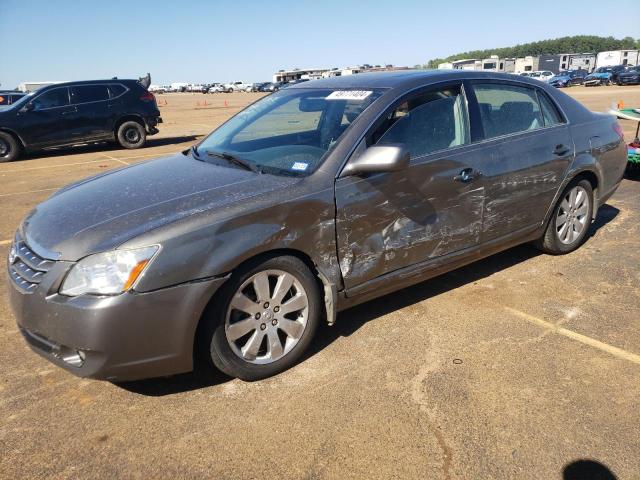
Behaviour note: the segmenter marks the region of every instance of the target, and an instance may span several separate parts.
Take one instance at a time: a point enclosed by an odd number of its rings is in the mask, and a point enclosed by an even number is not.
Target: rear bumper
[[[145,123],[146,127],[147,135],[156,135],[159,131],[157,127],[158,124],[163,123],[163,120],[161,116],[150,116],[144,118]]]
[[[117,381],[131,380],[182,373],[193,369],[193,348],[196,329],[200,318],[209,300],[225,279],[219,278],[190,283],[146,293],[131,292],[110,297],[81,296],[72,298],[47,293],[48,287],[43,281],[34,293],[25,293],[17,288],[11,278],[8,282],[9,298],[19,329],[32,349],[53,363],[78,376]]]

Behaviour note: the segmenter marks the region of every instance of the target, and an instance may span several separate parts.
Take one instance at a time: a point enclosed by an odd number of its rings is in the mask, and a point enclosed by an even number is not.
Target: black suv
[[[157,125],[162,122],[154,95],[136,80],[125,80],[113,79],[62,83],[45,87],[16,101],[8,106],[0,106],[0,162],[15,160],[21,153],[42,149],[104,141],[116,141],[125,148],[138,148],[144,145],[147,136],[158,133]]]

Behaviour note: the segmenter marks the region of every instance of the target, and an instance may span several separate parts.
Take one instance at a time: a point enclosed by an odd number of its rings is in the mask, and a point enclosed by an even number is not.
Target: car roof
[[[401,70],[403,71],[376,72],[364,73],[319,79],[292,85],[287,88],[294,89],[319,88],[339,89],[358,88],[371,88],[394,89],[409,88],[420,85],[447,81],[481,79],[490,79],[510,81],[520,81],[536,85],[540,83],[527,77],[505,73],[468,70]]]
[[[113,79],[93,80],[85,80],[71,81],[52,84],[37,90],[43,90],[46,88],[48,89],[54,87],[77,85],[105,84],[103,83],[131,83],[133,82],[138,83],[138,80],[131,79],[127,79],[111,78]]]

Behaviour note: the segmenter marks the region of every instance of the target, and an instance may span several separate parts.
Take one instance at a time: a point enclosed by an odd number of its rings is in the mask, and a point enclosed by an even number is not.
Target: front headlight
[[[60,294],[70,296],[76,296],[84,294],[111,295],[119,294],[130,289],[141,275],[157,253],[160,247],[156,245],[141,248],[128,250],[117,250],[91,255],[81,260],[71,268],[60,289]]]

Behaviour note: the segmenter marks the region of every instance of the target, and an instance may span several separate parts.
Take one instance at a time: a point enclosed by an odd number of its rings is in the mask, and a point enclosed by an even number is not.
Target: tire
[[[20,146],[16,139],[11,134],[4,132],[0,131],[0,162],[8,162],[13,161],[17,159],[20,153]]]
[[[321,299],[316,278],[304,262],[294,256],[281,256],[250,264],[234,273],[203,317],[203,328],[200,337],[200,353],[215,367],[226,374],[247,381],[253,381],[273,376],[295,365],[311,343],[321,319]],[[284,279],[292,282],[288,290],[277,288]],[[284,313],[284,305],[289,305],[290,311]],[[263,285],[258,290],[254,285]]]
[[[136,149],[142,147],[146,141],[146,132],[144,126],[135,121],[126,121],[118,128],[117,135],[118,143],[123,147],[129,149]]]
[[[536,244],[539,249],[546,253],[554,255],[562,255],[572,252],[582,245],[586,239],[593,215],[594,202],[592,186],[587,179],[573,181],[566,187],[554,209],[543,236]],[[566,223],[561,223],[563,218]],[[576,196],[572,197],[574,191]]]

